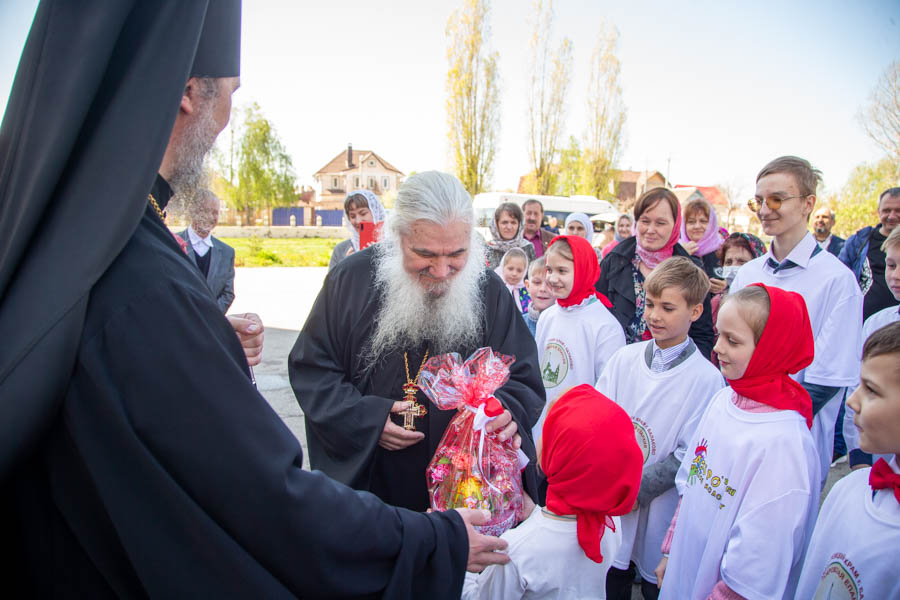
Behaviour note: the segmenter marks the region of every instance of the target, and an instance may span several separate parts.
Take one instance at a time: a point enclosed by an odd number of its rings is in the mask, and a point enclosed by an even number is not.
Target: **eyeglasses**
[[[776,197],[769,197],[764,199],[764,200],[757,197],[751,198],[747,203],[748,208],[753,212],[756,213],[760,211],[764,203],[771,210],[778,210],[785,201],[796,198],[804,198],[808,195],[798,195],[796,196],[790,196],[782,198]]]

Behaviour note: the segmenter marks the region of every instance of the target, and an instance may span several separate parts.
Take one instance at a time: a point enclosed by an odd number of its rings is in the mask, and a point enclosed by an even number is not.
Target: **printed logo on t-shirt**
[[[567,347],[563,341],[556,338],[551,338],[546,345],[544,355],[544,363],[541,368],[542,379],[546,389],[554,388],[561,384],[566,378],[572,362],[571,355]]]
[[[694,452],[695,456],[691,463],[686,484],[690,486],[701,483],[703,487],[717,503],[720,510],[726,506],[723,499],[727,502],[729,496],[733,497],[737,490],[730,486],[728,477],[714,474],[707,462],[708,441],[702,437]]]
[[[643,462],[646,463],[650,456],[656,454],[656,448],[655,439],[649,426],[641,419],[637,417],[632,418],[636,440],[643,454]]]
[[[865,598],[864,591],[859,581],[859,573],[853,563],[841,552],[832,554],[831,561],[826,568],[814,597],[815,600],[861,600]]]

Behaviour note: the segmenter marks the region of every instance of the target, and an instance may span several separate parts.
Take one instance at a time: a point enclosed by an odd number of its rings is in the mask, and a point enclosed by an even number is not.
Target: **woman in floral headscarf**
[[[350,238],[339,243],[334,248],[329,265],[330,270],[348,256],[360,249],[360,229],[363,222],[381,223],[385,220],[386,212],[375,194],[367,190],[356,190],[347,195],[344,202],[345,219],[345,227],[350,231]]]
[[[507,202],[499,205],[490,224],[492,240],[488,241],[486,251],[487,267],[492,270],[499,266],[504,255],[513,248],[520,248],[525,252],[529,263],[536,258],[533,244],[529,241],[524,239],[524,221],[522,209],[516,204]]]

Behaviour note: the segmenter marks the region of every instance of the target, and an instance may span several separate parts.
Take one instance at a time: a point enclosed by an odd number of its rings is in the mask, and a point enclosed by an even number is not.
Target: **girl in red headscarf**
[[[631,420],[623,409],[589,385],[579,385],[562,395],[553,404],[547,416],[538,450],[541,466],[548,482],[546,508],[536,507],[524,522],[501,536],[508,541],[509,564],[490,566],[478,576],[467,575],[462,596],[464,600],[501,598],[507,600],[530,598],[605,598],[605,580],[608,569],[621,541],[618,517],[631,510],[638,493],[644,456],[637,445]]]
[[[803,555],[817,512],[820,493],[818,455],[809,429],[812,421],[812,401],[804,388],[790,377],[813,362],[814,342],[806,305],[801,295],[758,283],[727,296],[718,314],[719,339],[715,348],[722,373],[730,385],[714,396],[698,426],[675,481],[683,498],[663,547],[664,558],[657,569],[662,599],[794,598]]]
[[[546,405],[533,431],[534,439],[540,439],[541,429],[548,405],[563,392],[579,384],[595,384],[608,358],[617,350],[625,345],[625,337],[620,325],[608,310],[609,301],[594,289],[599,273],[599,267],[593,247],[584,237],[567,235],[554,238],[550,243],[545,254],[547,273],[546,280],[557,303],[540,314],[535,335],[542,377],[546,393]]]

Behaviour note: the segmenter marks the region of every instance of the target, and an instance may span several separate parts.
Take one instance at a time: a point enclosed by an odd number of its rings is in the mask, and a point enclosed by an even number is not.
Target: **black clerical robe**
[[[468,552],[467,534],[458,513],[422,514],[387,506],[372,494],[352,490],[321,473],[301,470],[301,449],[296,439],[250,382],[247,362],[235,333],[219,309],[202,277],[155,213],[148,209],[127,246],[92,289],[78,355],[59,415],[38,451],[11,483],[19,542],[4,537],[8,549],[24,547],[21,571],[29,597],[278,598],[305,597],[459,598]],[[158,180],[154,195],[162,200],[164,182]]]
[[[425,433],[424,440],[400,451],[388,451],[377,445],[393,402],[404,398],[402,387],[406,380],[403,351],[383,356],[375,367],[366,369],[361,356],[374,331],[376,316],[381,306],[381,295],[374,285],[374,253],[372,248],[351,255],[330,271],[289,358],[290,381],[305,416],[310,465],[355,488],[371,491],[390,504],[421,511],[429,507],[425,470],[456,410],[441,411],[419,390],[416,400],[428,407],[426,416],[415,419],[416,429]],[[532,461],[523,475],[526,491],[536,500],[535,451],[530,432],[543,407],[545,396],[539,369],[536,344],[504,283],[491,271],[481,285],[484,307],[483,332],[476,345],[455,349],[464,359],[481,346],[515,357],[509,381],[495,394],[517,422],[522,448]],[[411,379],[415,377],[429,344],[425,341],[407,351]],[[402,417],[393,415],[394,421],[402,426]]]

